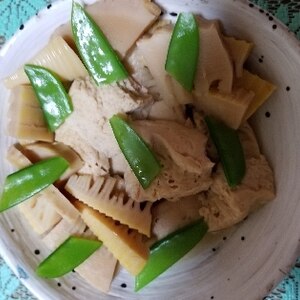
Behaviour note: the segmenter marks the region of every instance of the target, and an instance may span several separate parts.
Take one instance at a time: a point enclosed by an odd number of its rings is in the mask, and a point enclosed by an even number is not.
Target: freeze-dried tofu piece
[[[72,99],[74,111],[56,131],[55,136],[55,140],[63,143],[69,146],[79,154],[85,163],[83,168],[79,173],[86,174],[91,174],[95,176],[104,175],[110,172],[110,165],[109,160],[112,160],[121,153],[108,121],[114,114],[130,113],[139,110],[148,105],[152,101],[152,97],[147,90],[131,78],[108,85],[96,86],[92,79],[87,77],[83,80],[79,79],[74,81],[70,89],[69,93]]]
[[[131,123],[132,126],[143,139],[148,143],[163,167],[159,174],[147,189],[144,190],[129,167],[124,175],[126,191],[130,197],[139,202],[146,201],[154,202],[160,199],[165,198],[171,201],[176,201],[180,198],[192,195],[208,189],[211,183],[211,172],[214,164],[207,158],[206,151],[207,136],[201,131],[197,129],[184,126],[178,123],[169,121],[161,120],[152,121],[146,120],[139,120]]]
[[[262,154],[257,158],[253,157],[246,160],[247,171],[243,180],[236,188],[232,189],[228,186],[222,167],[219,165],[213,179],[213,183],[209,191],[205,195],[200,193],[199,198],[201,200],[201,207],[199,210],[200,216],[203,216],[208,225],[210,231],[216,231],[228,228],[236,224],[241,221],[252,212],[275,198],[274,175],[266,159]]]

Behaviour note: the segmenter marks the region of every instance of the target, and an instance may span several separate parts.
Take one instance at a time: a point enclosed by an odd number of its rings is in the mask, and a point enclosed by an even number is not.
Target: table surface
[[[36,14],[38,11],[46,6],[51,10],[51,0],[0,0],[0,47],[32,16]],[[252,0],[253,3],[258,5],[265,10],[279,19],[288,26],[290,30],[294,32],[300,40],[300,0]],[[29,300],[35,299],[31,294],[20,282],[5,263],[0,256],[0,300],[14,299]],[[264,300],[300,300],[300,257],[293,269],[270,295],[264,298]]]

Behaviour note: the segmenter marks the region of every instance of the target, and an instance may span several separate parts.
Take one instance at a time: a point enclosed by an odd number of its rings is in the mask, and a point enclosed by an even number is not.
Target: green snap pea
[[[132,129],[128,123],[121,118],[115,115],[110,120],[110,124],[117,142],[121,150],[135,175],[144,189],[146,189],[160,172],[161,166],[154,154],[150,149],[143,139]]]
[[[49,129],[51,132],[55,131],[65,120],[72,112],[73,110],[72,104],[70,98],[65,89],[62,83],[56,75],[49,70],[43,67],[34,65],[28,65],[25,65],[24,69],[30,81],[39,102]]]
[[[127,78],[128,74],[125,68],[105,36],[101,30],[94,21],[77,2],[73,2],[71,22],[74,40],[80,55],[88,71],[98,85],[103,84],[107,84]]]
[[[246,171],[246,165],[244,153],[237,131],[227,126],[223,123],[217,120],[212,117],[206,117],[205,120],[209,130],[210,135],[217,149],[224,171],[227,181],[230,187],[234,187],[240,184],[245,175]]]
[[[143,270],[136,276],[135,281],[135,292],[141,289],[169,268],[174,264],[193,248],[204,236],[207,232],[208,228],[207,224],[201,219],[200,220],[171,234],[165,238],[153,245],[150,250],[150,256]]]
[[[55,278],[60,277],[70,272],[84,261],[98,249],[102,246],[102,241],[92,240],[80,237],[71,236],[43,261],[39,265],[36,270],[36,274],[41,277],[48,278]]]
[[[36,194],[47,187],[58,179],[69,166],[68,162],[62,157],[54,157],[44,160],[40,161],[34,164],[29,166],[9,175],[5,180],[3,193],[0,202],[0,212],[10,208],[22,202]]]
[[[178,81],[186,90],[191,91],[193,87],[194,80],[197,68],[197,64],[199,55],[199,31],[198,26],[193,14],[189,13],[180,13],[174,28],[169,46],[168,51],[165,67],[166,71]]]

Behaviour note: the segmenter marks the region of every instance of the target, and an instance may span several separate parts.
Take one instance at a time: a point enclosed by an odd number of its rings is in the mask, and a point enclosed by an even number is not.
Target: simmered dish
[[[149,0],[102,0],[84,9],[77,3],[73,3],[71,22],[57,29],[47,45],[23,67],[4,81],[11,92],[8,131],[18,141],[8,149],[8,159],[19,171],[7,176],[0,204],[0,211],[16,207],[52,253],[36,268],[37,275],[47,278],[56,278],[74,270],[93,286],[103,292],[108,292],[118,263],[136,278],[136,291],[140,290],[181,258],[207,234],[228,228],[238,223],[255,210],[275,198],[275,190],[273,172],[266,158],[261,151],[248,120],[277,88],[272,84],[243,67],[255,44],[227,36],[223,33],[217,20],[208,20],[190,13],[180,13],[175,24],[161,17],[161,9]]]

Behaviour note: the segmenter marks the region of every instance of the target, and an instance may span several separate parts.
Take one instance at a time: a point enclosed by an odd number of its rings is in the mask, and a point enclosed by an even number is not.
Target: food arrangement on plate
[[[4,211],[15,206],[53,253],[38,265],[36,272],[40,277],[53,278],[61,276],[73,270],[102,292],[108,292],[118,263],[135,277],[135,290],[140,290],[179,260],[207,234],[231,227],[244,219],[253,211],[275,198],[275,189],[272,169],[262,153],[248,120],[276,89],[274,85],[245,69],[244,65],[254,45],[250,42],[223,35],[220,22],[189,13],[179,14],[175,25],[168,21],[160,19],[161,9],[151,1],[117,1],[96,3],[83,9],[78,3],[73,3],[71,22],[56,31],[46,47],[42,50],[23,67],[5,81],[6,86],[11,89],[9,133],[19,141],[8,150],[8,160],[20,170],[7,177],[0,203],[0,210]],[[128,18],[128,28],[119,28],[118,23],[121,17]]]

